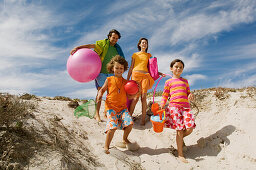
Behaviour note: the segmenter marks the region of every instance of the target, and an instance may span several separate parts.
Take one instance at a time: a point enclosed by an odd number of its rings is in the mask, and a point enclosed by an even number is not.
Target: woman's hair
[[[171,69],[175,63],[178,62],[182,63],[184,69],[185,66],[183,61],[179,59],[174,59],[176,60],[173,60],[170,64]]]
[[[120,32],[115,29],[111,29],[113,30],[110,30],[107,36],[109,40],[109,37],[113,36],[112,35],[112,33],[114,33],[118,35],[119,36],[118,40],[119,39],[121,38],[121,34],[119,33]]]
[[[141,51],[141,49],[140,45],[142,40],[146,40],[147,42],[147,44],[146,53],[148,49],[148,39],[144,38],[140,38],[140,39],[137,45],[138,50]]]
[[[111,59],[111,60],[107,65],[107,69],[109,73],[115,73],[113,71],[114,63],[116,62],[124,66],[124,70],[125,72],[128,68],[128,63],[124,58],[119,55],[116,55],[116,56]]]

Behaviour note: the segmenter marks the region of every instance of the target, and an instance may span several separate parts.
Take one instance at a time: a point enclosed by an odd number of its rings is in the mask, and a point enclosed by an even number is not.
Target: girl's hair
[[[119,36],[118,40],[119,39],[121,38],[121,34],[119,33],[120,32],[115,29],[111,29],[113,30],[110,30],[107,36],[109,40],[109,37],[113,36],[112,35],[112,33],[114,33],[118,35]]]
[[[128,68],[128,63],[124,58],[119,55],[117,55],[111,59],[111,61],[107,64],[107,68],[108,72],[113,74],[114,73],[113,71],[114,63],[116,62],[124,66],[124,70],[125,72]]]
[[[173,60],[170,64],[171,69],[175,63],[178,62],[182,63],[184,69],[185,66],[183,61],[179,59],[174,59],[176,60]]]
[[[140,45],[142,40],[146,40],[147,42],[147,44],[146,53],[148,49],[148,39],[144,38],[140,38],[140,39],[137,45],[138,50],[141,51],[141,49]]]

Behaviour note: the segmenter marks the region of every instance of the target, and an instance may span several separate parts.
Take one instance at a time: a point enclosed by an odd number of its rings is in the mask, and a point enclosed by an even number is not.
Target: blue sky
[[[0,0],[0,91],[15,94],[31,93],[40,96],[67,96],[73,98],[94,98],[96,94],[94,82],[80,83],[73,80],[66,71],[66,63],[71,49],[78,45],[95,43],[96,40],[104,39],[110,29],[114,28],[121,32],[122,37],[118,42],[123,49],[126,58],[130,65],[132,53],[137,52],[137,43],[140,37],[145,37],[149,39],[149,52],[158,58],[159,71],[170,74],[169,65],[174,58],[181,58],[185,63],[183,77],[188,79],[192,90],[213,87],[228,87],[237,88],[256,85],[256,0],[250,0],[144,0],[60,0]],[[166,79],[160,81],[157,90],[161,90]]]

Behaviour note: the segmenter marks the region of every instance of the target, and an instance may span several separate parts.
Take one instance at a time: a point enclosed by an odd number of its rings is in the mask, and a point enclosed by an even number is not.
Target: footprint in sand
[[[119,169],[126,170],[134,169],[139,170],[143,170],[144,168],[142,167],[140,157],[133,155],[129,155],[116,148],[112,148],[110,149],[110,153],[109,155],[116,158],[117,159],[115,163],[116,168]]]

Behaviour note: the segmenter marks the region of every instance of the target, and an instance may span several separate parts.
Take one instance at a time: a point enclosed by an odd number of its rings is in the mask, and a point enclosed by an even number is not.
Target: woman
[[[131,79],[136,81],[140,86],[141,91],[140,94],[135,97],[132,101],[129,110],[132,115],[133,113],[136,105],[138,101],[140,96],[141,96],[142,110],[142,115],[140,124],[144,126],[145,125],[145,121],[147,104],[146,98],[147,96],[147,91],[153,87],[154,81],[152,77],[150,75],[148,69],[148,62],[151,55],[150,53],[147,53],[148,47],[148,40],[145,38],[141,38],[139,41],[137,46],[139,51],[133,54],[132,57],[131,67],[130,68],[127,76],[127,80],[129,80],[132,75]],[[159,72],[159,75],[165,76],[165,75]]]

